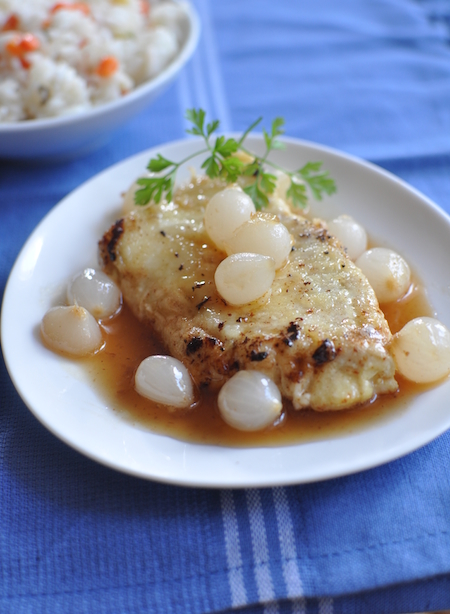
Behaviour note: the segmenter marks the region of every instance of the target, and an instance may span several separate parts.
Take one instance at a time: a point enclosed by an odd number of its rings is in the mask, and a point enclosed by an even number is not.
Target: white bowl
[[[192,55],[197,45],[200,32],[200,22],[196,11],[189,2],[181,2],[186,10],[186,18],[183,24],[183,41],[180,51],[171,63],[153,79],[137,87],[125,96],[78,114],[48,118],[0,124],[0,159],[45,159],[75,157],[96,149],[108,141],[114,131],[127,121],[147,107],[159,96],[174,79]]]

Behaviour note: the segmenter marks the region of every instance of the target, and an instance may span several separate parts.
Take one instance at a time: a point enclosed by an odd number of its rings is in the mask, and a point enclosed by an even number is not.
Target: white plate
[[[159,151],[170,159],[178,160],[200,147],[196,140],[185,140],[144,152],[105,171],[77,189],[52,210],[34,231],[21,252],[11,273],[4,296],[1,329],[4,355],[11,378],[24,401],[36,417],[61,440],[94,460],[121,471],[145,478],[181,485],[209,487],[257,487],[309,482],[345,475],[385,463],[408,453],[427,443],[450,427],[450,381],[415,398],[406,409],[359,432],[325,440],[282,447],[241,449],[186,443],[133,426],[111,410],[95,390],[87,383],[79,366],[46,350],[39,341],[38,328],[43,314],[54,302],[68,278],[85,266],[96,262],[97,241],[119,214],[120,195],[144,169],[150,157]],[[402,253],[426,283],[431,302],[443,322],[450,327],[450,298],[448,264],[450,260],[450,218],[428,199],[398,179],[377,167],[335,151],[309,143],[286,138],[286,149],[276,153],[277,160],[286,167],[297,168],[308,160],[321,160],[337,182],[338,194],[324,201],[321,208],[326,217],[346,212],[357,218],[375,236]],[[261,138],[250,137],[247,145],[255,150],[261,147]]]

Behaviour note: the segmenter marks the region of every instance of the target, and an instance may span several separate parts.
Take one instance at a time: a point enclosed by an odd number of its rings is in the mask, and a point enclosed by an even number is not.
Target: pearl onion
[[[205,211],[204,222],[207,233],[219,248],[225,250],[225,242],[241,224],[248,220],[255,211],[255,207],[251,198],[239,187],[232,187],[223,190],[215,194],[208,203]]]
[[[357,260],[367,248],[367,235],[365,229],[350,216],[346,215],[342,215],[328,222],[328,228],[331,234],[334,235],[347,250],[347,254],[351,260]]]
[[[59,306],[50,309],[44,316],[41,325],[41,334],[47,346],[53,350],[77,356],[81,356],[93,353],[99,349],[103,345],[103,340],[100,328],[96,320],[85,308],[78,306]]]
[[[228,304],[235,305],[240,305],[249,303],[261,297],[271,288],[275,275],[275,265],[274,260],[270,257],[258,254],[250,253],[238,253],[230,256],[223,260],[218,266],[215,273],[215,283],[218,291]]]
[[[221,389],[218,396],[218,404],[221,415],[225,422],[236,429],[244,431],[254,431],[262,429],[271,424],[280,416],[282,408],[281,394],[274,382],[263,374],[257,371],[238,371],[231,379],[227,381]]]
[[[380,303],[387,303],[397,300],[403,296],[409,288],[411,281],[411,274],[410,269],[407,263],[401,256],[389,249],[378,247],[369,250],[365,252],[356,260],[356,264],[362,271],[367,278],[375,293]]]
[[[450,374],[450,331],[436,319],[428,317],[419,317],[408,322],[399,332],[394,335],[390,345],[390,350],[400,374],[412,381],[419,383],[430,383],[438,380]]]
[[[190,375],[183,363],[173,357],[160,355],[154,355],[148,357],[142,361],[137,370],[135,376],[135,386],[137,391],[140,395],[158,403],[177,408],[183,408],[191,406],[194,401],[194,389]]]
[[[292,245],[292,237],[287,229],[278,219],[276,215],[265,213],[257,213],[248,221],[244,223],[235,231],[230,239],[224,243],[228,255],[243,252],[249,252],[269,256],[275,260],[275,268],[278,269],[285,264],[289,256]]]
[[[81,273],[74,277],[67,290],[67,299],[70,304],[75,304],[83,307],[89,311],[92,315],[98,319],[109,317],[118,311],[121,305],[121,292],[117,285],[104,273],[88,268]]]

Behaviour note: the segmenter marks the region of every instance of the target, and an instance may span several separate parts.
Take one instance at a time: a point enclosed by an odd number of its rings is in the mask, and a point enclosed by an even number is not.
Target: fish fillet
[[[173,202],[134,208],[106,232],[99,245],[104,270],[118,282],[126,302],[140,321],[153,327],[170,353],[186,365],[198,386],[217,389],[239,369],[257,369],[272,378],[296,409],[309,408],[319,411],[347,409],[365,403],[377,395],[397,391],[394,362],[386,349],[391,333],[372,289],[362,273],[347,256],[339,242],[329,234],[323,223],[286,211],[279,211],[279,217],[293,236],[293,246],[288,263],[277,272],[269,295],[258,301],[239,307],[227,305],[217,292],[214,281],[214,271],[226,255],[215,247],[204,229],[203,220],[205,207],[211,195],[224,187],[219,180],[197,178],[176,192]]]

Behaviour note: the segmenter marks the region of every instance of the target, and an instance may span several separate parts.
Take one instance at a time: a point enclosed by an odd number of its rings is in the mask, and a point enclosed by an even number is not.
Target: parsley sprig
[[[178,162],[172,161],[159,154],[150,160],[147,166],[147,170],[160,175],[140,178],[136,182],[142,187],[135,192],[135,202],[139,205],[145,205],[152,201],[158,204],[164,196],[170,202],[175,186],[176,175],[179,167],[191,159],[200,155],[207,155],[201,166],[207,176],[213,179],[220,177],[231,183],[236,182],[239,177],[249,177],[251,182],[242,189],[253,199],[256,209],[260,210],[268,205],[270,196],[274,193],[277,179],[276,175],[268,171],[266,167],[281,170],[289,176],[291,184],[286,194],[294,206],[305,208],[308,202],[308,189],[315,199],[321,200],[324,194],[330,195],[336,191],[335,183],[326,171],[322,171],[322,162],[309,162],[295,171],[289,171],[273,163],[269,158],[271,151],[284,148],[284,144],[279,138],[284,132],[284,119],[280,117],[273,120],[270,132],[263,130],[265,153],[259,156],[247,150],[244,143],[249,133],[262,121],[261,117],[254,121],[238,140],[221,135],[213,137],[220,125],[219,119],[205,124],[206,116],[205,111],[201,109],[188,109],[185,116],[193,126],[186,132],[204,139],[205,147]],[[249,161],[245,161],[240,152],[248,153]]]

